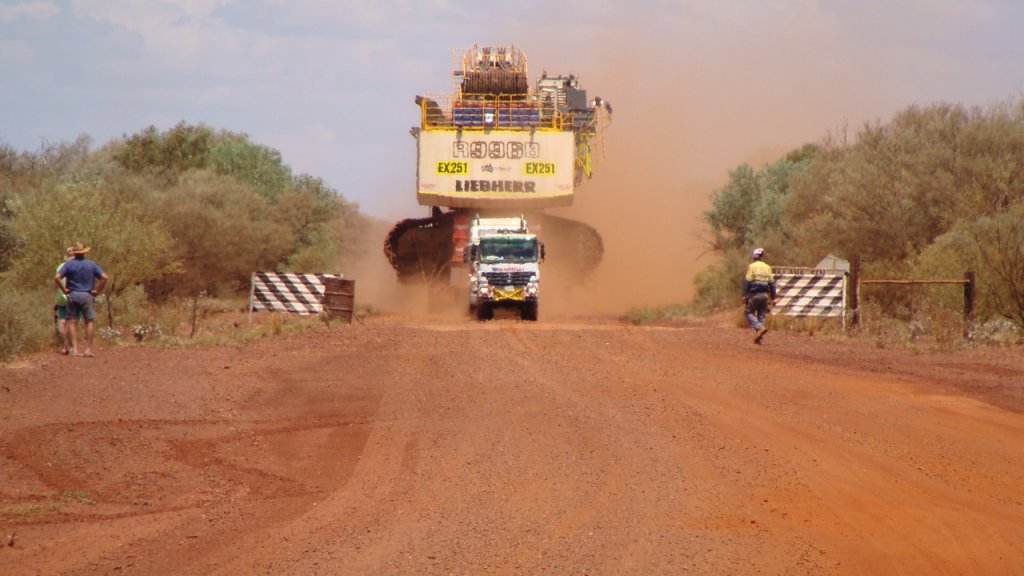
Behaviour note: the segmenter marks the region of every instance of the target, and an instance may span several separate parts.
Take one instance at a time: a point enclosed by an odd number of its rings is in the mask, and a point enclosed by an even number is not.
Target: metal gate
[[[835,269],[821,269],[782,267],[777,267],[773,269],[777,290],[778,301],[774,308],[773,313],[781,315],[799,317],[841,317],[845,328],[846,310],[847,276],[846,271]]]

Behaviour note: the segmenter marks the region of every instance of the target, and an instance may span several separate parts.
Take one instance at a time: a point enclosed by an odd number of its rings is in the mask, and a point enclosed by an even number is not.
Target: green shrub
[[[5,282],[0,288],[0,360],[8,360],[24,354],[40,351],[59,346],[59,340],[56,335],[53,308],[53,290],[41,289],[33,291],[22,291],[12,290]]]

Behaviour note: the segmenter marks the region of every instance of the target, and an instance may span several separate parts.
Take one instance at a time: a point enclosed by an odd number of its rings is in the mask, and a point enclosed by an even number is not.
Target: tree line
[[[969,269],[978,277],[977,313],[979,320],[1002,318],[1024,329],[1024,99],[982,108],[943,103],[907,107],[888,122],[868,122],[853,134],[845,130],[798,149],[759,170],[745,164],[730,172],[727,184],[713,192],[711,209],[702,215],[708,231],[707,248],[719,259],[697,278],[698,302],[709,309],[735,305],[742,273],[754,245],[765,247],[773,265],[813,266],[829,253],[847,259],[859,254],[865,279],[958,279]],[[955,309],[964,302],[957,291],[932,289],[926,294],[893,290],[871,295],[881,308],[897,316],[910,314],[915,302],[927,297],[931,305]]]
[[[139,291],[150,304],[209,296],[236,295],[247,290],[250,274],[255,271],[333,272],[347,266],[362,250],[370,219],[323,180],[306,174],[294,175],[277,150],[256,143],[244,134],[182,123],[164,131],[151,127],[94,149],[90,137],[83,136],[72,142],[45,145],[35,152],[19,152],[0,144],[0,357],[45,346],[49,338],[46,320],[39,329],[40,310],[53,295],[52,277],[66,247],[80,241],[92,247],[92,255],[112,278],[107,288],[107,324],[115,324],[119,300],[139,298]]]

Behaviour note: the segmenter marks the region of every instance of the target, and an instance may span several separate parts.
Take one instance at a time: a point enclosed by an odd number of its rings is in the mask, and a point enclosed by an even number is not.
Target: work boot
[[[757,331],[754,339],[754,343],[759,345],[763,343],[762,342],[763,338],[768,331],[768,327],[763,327]]]

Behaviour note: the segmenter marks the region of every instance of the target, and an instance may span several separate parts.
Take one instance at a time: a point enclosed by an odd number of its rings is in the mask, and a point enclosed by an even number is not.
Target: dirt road
[[[379,317],[364,325],[336,326],[254,344],[185,350],[126,347],[105,349],[94,359],[41,355],[0,368],[0,522],[0,574],[674,574],[1012,574],[1024,568],[1024,351],[918,352],[773,332],[763,347],[751,345],[747,331],[708,323],[639,329],[609,320],[437,324]]]

